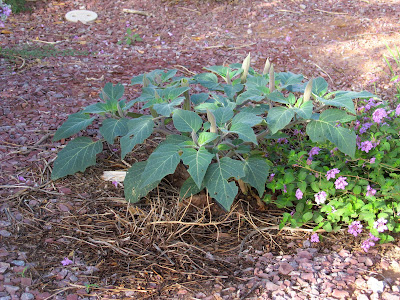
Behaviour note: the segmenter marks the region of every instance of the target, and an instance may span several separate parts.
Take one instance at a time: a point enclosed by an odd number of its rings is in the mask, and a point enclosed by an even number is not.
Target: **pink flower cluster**
[[[387,111],[383,108],[377,108],[372,115],[373,120],[374,122],[379,124],[380,123],[387,117]]]
[[[325,191],[322,191],[318,192],[318,193],[314,195],[315,199],[315,201],[319,206],[319,204],[323,204],[326,200],[327,197],[327,193]]]
[[[328,171],[327,172],[326,176],[327,180],[331,180],[329,179],[334,178],[336,177],[336,174],[340,173],[340,170],[336,168],[332,169]]]
[[[348,184],[346,181],[347,177],[340,176],[335,182],[335,187],[336,189],[340,189],[344,190],[345,188]]]
[[[370,233],[369,232],[370,238],[369,238],[362,243],[361,248],[366,252],[368,252],[369,248],[375,246],[375,241],[376,243],[379,239],[380,238],[376,237]]]
[[[363,226],[361,225],[360,221],[353,221],[349,226],[348,232],[351,234],[352,234],[356,237],[358,237],[356,236],[362,232],[362,230]]]

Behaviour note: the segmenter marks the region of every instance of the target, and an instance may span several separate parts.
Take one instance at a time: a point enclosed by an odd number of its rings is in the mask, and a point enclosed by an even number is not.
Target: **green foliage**
[[[118,41],[117,44],[120,44],[118,45],[125,43],[123,44],[129,45],[127,46],[133,45],[137,42],[141,42],[143,40],[138,33],[133,33],[132,29],[128,28],[127,27],[126,34],[123,39]]]
[[[11,5],[11,8],[13,13],[17,13],[31,11],[31,9],[27,7],[26,0],[5,0],[4,2],[7,4]]]
[[[284,214],[280,227],[288,223],[296,228],[310,222],[327,231],[334,231],[356,220],[363,221],[371,232],[385,241],[390,239],[388,234],[377,231],[376,219],[383,218],[387,220],[388,231],[399,232],[400,228],[396,215],[400,210],[397,203],[400,198],[400,141],[398,133],[399,123],[397,112],[387,112],[391,117],[377,123],[376,115],[370,125],[360,125],[369,117],[366,107],[381,108],[368,92],[328,92],[328,84],[321,76],[305,83],[303,76],[288,72],[275,74],[272,66],[267,64],[262,75],[250,67],[249,55],[242,64],[207,67],[208,73],[202,73],[190,78],[176,76],[177,70],[157,70],[134,77],[130,83],[142,85],[142,95],[130,101],[123,100],[124,86],[107,83],[100,94],[101,102],[93,104],[70,116],[56,133],[54,139],[68,138],[89,126],[93,122],[101,122],[100,131],[104,139],[95,142],[88,138],[78,137],[71,141],[59,154],[54,164],[53,180],[87,168],[95,163],[95,156],[102,150],[101,143],[106,141],[111,145],[119,137],[122,158],[157,131],[168,136],[154,150],[145,162],[136,163],[129,169],[124,183],[126,200],[134,203],[138,201],[154,188],[167,174],[173,174],[180,162],[187,166],[190,177],[184,183],[180,192],[180,197],[187,197],[205,189],[226,210],[230,209],[239,190],[237,184],[256,189],[264,201],[293,212]],[[355,108],[353,99],[370,99],[363,112]],[[137,103],[145,109],[150,110],[151,116],[128,111]],[[334,168],[341,172],[329,179],[325,176]],[[337,181],[339,176],[343,177],[346,184]],[[367,146],[369,140],[373,146],[367,151]],[[369,126],[366,130],[360,131],[361,126]]]

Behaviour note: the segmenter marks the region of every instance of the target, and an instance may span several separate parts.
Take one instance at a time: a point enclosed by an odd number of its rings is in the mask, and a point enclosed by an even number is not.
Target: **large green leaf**
[[[260,197],[262,196],[265,190],[265,186],[267,179],[269,175],[269,166],[263,157],[255,156],[246,158],[244,168],[245,176],[241,179],[245,182],[256,188]]]
[[[192,177],[189,177],[183,184],[180,190],[179,196],[181,199],[190,197],[192,195],[198,194],[200,191],[204,189],[204,186],[198,187],[197,186]]]
[[[84,129],[92,123],[95,118],[95,117],[90,118],[90,116],[89,115],[82,112],[77,112],[79,113],[72,114],[68,117],[67,121],[63,123],[60,127],[56,132],[53,138],[53,141],[57,141],[63,139],[63,138],[67,138],[75,134]]]
[[[218,83],[218,79],[216,75],[212,73],[201,73],[194,76],[195,81],[201,85],[209,89],[210,90],[218,90],[222,91],[223,89],[222,85]]]
[[[229,99],[233,100],[234,96],[239,92],[243,90],[244,86],[245,85],[240,84],[232,85],[230,85],[227,84],[223,86],[225,94],[227,95]]]
[[[274,134],[279,130],[283,129],[285,126],[289,124],[292,119],[294,115],[294,110],[290,108],[284,107],[274,107],[269,110],[266,120],[271,131],[273,135]]]
[[[232,118],[234,114],[233,109],[232,109],[228,107],[220,107],[213,111],[214,116],[216,120],[216,123],[220,125],[227,122],[228,121]]]
[[[165,103],[154,104],[153,107],[155,111],[159,114],[163,116],[169,117],[171,114],[176,108],[175,109],[176,106],[181,104],[185,98],[183,97],[179,97],[168,103],[169,102]]]
[[[124,118],[118,119],[109,118],[111,119],[105,119],[102,124],[102,125],[99,130],[109,144],[113,144],[114,143],[114,139],[118,136],[123,136],[127,134],[128,132],[128,123],[129,119]]]
[[[166,82],[167,81],[173,77],[174,77],[177,72],[177,69],[171,69],[166,72],[160,73],[162,82]]]
[[[198,105],[205,102],[205,101],[209,99],[209,94],[207,93],[198,93],[200,94],[195,94],[191,95],[190,100],[194,105]]]
[[[299,74],[295,74],[290,72],[280,72],[282,73],[277,73],[275,76],[276,80],[279,80],[281,85],[281,87],[282,89],[287,88],[292,85],[300,84],[304,78],[303,75]]]
[[[105,113],[108,111],[105,103],[100,102],[89,105],[82,110],[83,113],[97,113],[95,114]]]
[[[343,119],[347,120],[348,116],[345,111],[337,109],[328,109],[321,113],[318,120],[313,120],[308,124],[306,129],[307,133],[313,142],[321,142],[327,139],[331,142],[336,145],[340,151],[354,158],[356,146],[356,134],[352,130],[339,126],[337,126],[337,122],[339,122]]]
[[[173,115],[172,117],[174,125],[176,129],[182,132],[193,132],[191,131],[197,132],[201,127],[203,122],[202,121],[201,117],[194,112],[193,111],[181,110],[177,110]]]
[[[86,168],[90,166],[95,165],[96,161],[96,155],[102,151],[103,147],[101,141],[94,142],[90,138],[86,137],[78,137],[68,143],[66,147],[59,152],[56,159],[54,163],[52,174],[51,176],[52,180],[55,180],[62,177],[73,174],[79,171],[84,172]]]
[[[251,89],[242,93],[237,97],[236,101],[236,105],[240,105],[244,103],[245,101],[250,100],[256,101],[260,101],[265,98],[263,92],[257,89]]]
[[[119,99],[123,96],[124,92],[124,86],[121,84],[116,84],[114,87],[111,82],[107,83],[106,84],[103,89],[99,96],[102,100],[106,102],[106,106],[107,110],[112,111],[116,111],[118,110],[117,105]]]
[[[245,124],[251,127],[252,127],[262,122],[263,118],[252,113],[244,112],[239,112],[232,120],[232,125],[239,123]]]
[[[313,105],[312,101],[306,101],[299,107],[301,108],[293,108],[297,115],[304,119],[310,119],[312,115],[313,109]]]
[[[313,80],[312,93],[317,95],[321,97],[327,92],[328,88],[328,84],[325,79],[321,77],[318,77]]]
[[[183,163],[189,166],[188,171],[198,187],[199,188],[201,187],[205,174],[214,156],[214,155],[207,151],[204,147],[200,147],[198,150],[191,148],[185,148],[181,157],[183,161]]]
[[[268,95],[267,96],[268,99],[275,102],[284,104],[288,105],[289,103],[286,97],[280,92],[276,90],[274,91]]]
[[[146,167],[141,176],[142,181],[142,186],[145,186],[157,181],[159,181],[167,175],[175,172],[177,166],[180,161],[180,157],[179,152],[182,147],[177,143],[173,143],[170,141],[166,140],[159,145],[148,158]]]
[[[127,123],[127,126],[129,130],[127,134],[121,138],[120,142],[121,144],[121,157],[122,159],[132,150],[135,145],[142,143],[145,139],[149,137],[153,131],[154,123],[151,116],[143,116],[138,118],[129,120]]]
[[[230,128],[229,132],[233,132],[238,134],[240,139],[241,139],[246,142],[251,142],[257,145],[257,139],[255,134],[253,130],[249,125],[241,123],[234,123]]]
[[[128,202],[134,203],[138,202],[141,198],[145,196],[158,185],[160,181],[156,181],[148,185],[142,186],[142,180],[141,176],[146,166],[146,162],[137,162],[129,169],[124,180],[124,193],[125,197]]]
[[[347,97],[346,95],[341,95],[343,96],[337,96],[333,99],[331,100],[327,100],[320,97],[317,97],[317,99],[325,105],[330,106],[339,107],[343,107],[349,110],[350,113],[356,114],[356,113],[353,101],[351,97]]]
[[[159,96],[163,98],[165,100],[174,100],[185,92],[189,90],[189,87],[168,87],[163,89],[157,90],[159,94]]]
[[[235,182],[228,182],[228,179],[234,177],[237,179],[242,178],[245,174],[243,168],[243,163],[232,159],[227,157],[224,157],[217,162],[210,165],[206,173],[204,181],[204,185],[206,186],[211,197],[215,199],[224,209],[229,210],[237,194],[238,189]]]
[[[197,143],[198,143],[198,145],[202,146],[216,139],[219,135],[217,133],[205,132],[201,132],[199,135]]]

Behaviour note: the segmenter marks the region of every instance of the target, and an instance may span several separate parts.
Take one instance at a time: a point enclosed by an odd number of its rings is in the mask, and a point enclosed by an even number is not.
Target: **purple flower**
[[[316,233],[315,233],[311,235],[311,242],[316,243],[320,242],[319,237],[320,236]]]
[[[387,113],[386,110],[382,108],[379,108],[375,110],[372,116],[374,122],[378,123],[378,124],[382,122],[383,119],[387,117]]]
[[[18,180],[22,182],[26,182],[26,179],[22,176],[18,176]]]
[[[332,169],[328,171],[327,172],[326,176],[327,180],[331,180],[329,179],[334,178],[336,177],[336,174],[340,173],[340,170],[336,168]]]
[[[387,220],[383,218],[379,218],[376,222],[375,220],[373,227],[377,229],[378,232],[383,232],[388,229],[386,225],[387,221],[388,222]]]
[[[368,252],[369,248],[375,246],[375,243],[369,239],[368,239],[364,241],[363,242],[361,246],[362,249],[366,252]]]
[[[348,184],[346,181],[347,177],[340,176],[335,182],[335,188],[338,189],[343,189],[343,191]]]
[[[379,238],[375,236],[370,233],[369,232],[370,239],[375,242],[379,241]]]
[[[400,114],[400,104],[396,107],[395,114],[397,116],[399,116]],[[400,77],[399,78],[400,80]]]
[[[286,42],[290,42],[291,40],[291,38],[288,34],[285,39]]]
[[[351,234],[353,234],[355,237],[362,232],[362,227],[363,227],[360,222],[361,221],[353,221],[349,226],[348,232]]]
[[[61,261],[61,262],[63,266],[67,266],[73,263],[73,261],[72,261],[67,257],[65,257],[64,260]]]
[[[299,189],[297,189],[295,195],[298,200],[302,199],[303,196],[303,192]]]
[[[279,138],[277,141],[277,143],[282,144],[288,144],[289,143],[287,139],[285,138]]]
[[[374,157],[373,156],[370,160],[370,164],[376,163],[375,162],[376,158]]]
[[[319,204],[323,204],[326,200],[327,197],[327,193],[325,191],[322,191],[318,192],[318,193],[314,195],[315,199],[315,201],[319,206]]]
[[[318,147],[314,147],[310,150],[309,155],[310,159],[313,155],[317,155],[321,149]]]
[[[366,122],[368,123],[364,123],[361,127],[359,131],[360,134],[362,134],[366,132],[373,124],[374,123]]]
[[[269,179],[269,181],[272,181],[274,178],[275,174],[273,173],[271,173]]]
[[[369,185],[367,187],[367,191],[366,196],[373,196],[375,195],[377,191],[374,189]]]
[[[117,188],[119,183],[117,182],[119,181],[112,181],[112,184]]]
[[[286,184],[284,184],[283,191],[283,193],[287,193]]]
[[[312,159],[308,158],[310,159],[307,159],[306,163],[307,165],[311,165],[312,163]]]
[[[369,141],[364,141],[364,143],[363,141],[359,147],[360,150],[361,148],[361,150],[366,152],[367,153],[373,148],[373,144]]]

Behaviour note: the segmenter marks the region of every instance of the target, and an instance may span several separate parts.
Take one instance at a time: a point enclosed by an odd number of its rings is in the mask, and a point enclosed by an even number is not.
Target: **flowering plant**
[[[10,16],[11,12],[11,5],[9,5],[5,3],[4,4],[2,0],[0,0],[0,27],[4,27],[4,21]]]
[[[277,143],[282,152],[273,152],[274,156],[268,155],[272,161],[282,161],[271,170],[275,173],[274,179],[266,185],[277,193],[267,194],[264,199],[267,202],[273,202],[282,207],[294,208],[292,214],[286,213],[281,226],[289,222],[296,227],[311,221],[317,224],[315,230],[322,228],[327,231],[338,230],[342,228],[344,224],[348,224],[348,233],[357,236],[363,233],[364,227],[370,233],[360,246],[366,251],[378,241],[385,242],[393,241],[392,233],[400,232],[400,131],[400,104],[394,109],[390,109],[386,103],[372,99],[360,101],[357,109],[358,113],[357,118],[351,124],[357,135],[356,141],[357,149],[354,158],[340,152],[330,143],[320,144],[318,148],[312,145],[300,128],[293,130],[291,139],[287,139],[287,143]]]

